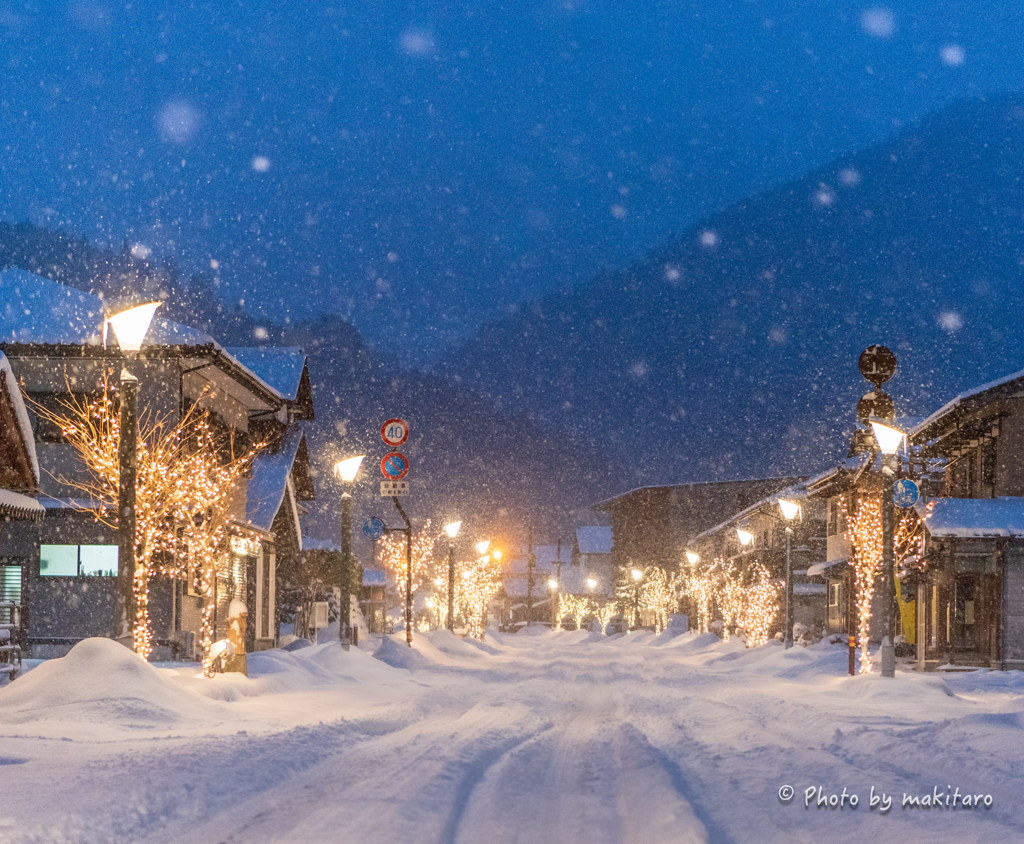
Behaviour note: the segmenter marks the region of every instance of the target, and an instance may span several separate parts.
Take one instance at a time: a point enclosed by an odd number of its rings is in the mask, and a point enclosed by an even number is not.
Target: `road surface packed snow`
[[[633,633],[620,637],[533,629],[515,635],[489,634],[482,643],[443,632],[418,635],[411,650],[396,636],[345,652],[335,643],[249,655],[249,673],[204,680],[194,666],[151,666],[108,640],[86,640],[63,659],[44,662],[0,690],[0,842],[245,842],[479,844],[522,842],[657,844],[900,840],[937,842],[1024,841],[1024,672],[847,677],[847,650],[827,643],[786,651],[776,642],[753,650],[706,635]]]

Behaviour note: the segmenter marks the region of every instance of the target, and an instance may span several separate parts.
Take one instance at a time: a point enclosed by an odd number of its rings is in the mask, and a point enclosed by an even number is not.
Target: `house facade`
[[[694,537],[689,549],[698,555],[709,570],[734,573],[742,585],[751,585],[764,570],[783,596],[785,591],[787,552],[787,529],[793,531],[789,536],[789,551],[794,593],[794,623],[824,630],[827,617],[827,587],[820,577],[808,574],[811,566],[825,559],[825,508],[822,501],[808,495],[805,482],[800,482],[768,495]],[[785,519],[779,500],[798,504],[797,514],[792,520]],[[780,611],[769,633],[773,634],[784,629],[785,619]]]
[[[611,514],[613,541],[611,561],[616,574],[634,567],[656,566],[669,571],[676,571],[692,538],[759,500],[800,480],[795,477],[675,485],[639,488],[594,505],[596,511]]]
[[[910,442],[926,456],[944,463],[939,493],[918,503],[916,510],[922,520],[925,544],[921,560],[908,575],[914,587],[918,608],[918,661],[926,668],[941,665],[974,665],[998,668],[1024,668],[1024,372],[1019,372],[961,394],[910,430]]]
[[[84,499],[77,482],[87,479],[79,459],[54,425],[32,410],[37,406],[59,412],[64,402],[89,400],[117,384],[125,359],[119,349],[104,344],[104,304],[99,298],[19,270],[0,272],[0,284],[24,304],[24,314],[5,310],[0,317],[0,345],[29,401],[29,413],[41,471],[41,488],[48,518],[36,525],[9,525],[4,538],[10,556],[17,559],[22,571],[27,646],[35,657],[60,656],[85,637],[111,635],[117,580],[117,532],[95,520],[96,511],[114,503]],[[297,502],[312,489],[301,473],[302,438],[294,427],[306,410],[202,332],[156,317],[139,355],[127,364],[139,383],[139,417],[148,414],[174,422],[194,408],[203,412],[226,450],[239,455],[258,442],[268,445],[250,473],[237,484],[230,503],[230,550],[216,570],[214,609],[215,638],[226,637],[228,608],[234,598],[245,602],[249,611],[248,646],[253,650],[273,645],[277,545],[294,542]],[[174,567],[186,574],[180,577],[156,577],[151,580],[149,609],[154,641],[153,659],[198,657],[204,597],[199,594],[196,572],[185,546],[179,547]]]
[[[0,353],[0,677],[12,678],[20,668],[27,627],[27,616],[23,611],[23,570],[16,557],[8,554],[6,525],[16,521],[37,521],[43,517],[45,509],[37,502],[39,469],[30,422],[21,392],[6,356]]]

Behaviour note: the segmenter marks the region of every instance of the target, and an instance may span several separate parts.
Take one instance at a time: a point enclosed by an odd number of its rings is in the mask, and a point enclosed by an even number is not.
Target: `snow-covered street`
[[[291,652],[272,651],[250,656],[250,677],[224,675],[205,682],[195,667],[150,667],[112,641],[88,639],[64,659],[47,661],[0,690],[0,842],[384,842],[643,842],[689,842],[922,840],[955,842],[1017,840],[1024,835],[1024,740],[1024,673],[982,671],[957,675],[846,676],[846,648],[825,644],[786,651],[776,642],[751,651],[712,635],[634,633],[620,638],[545,631],[535,635],[489,635],[484,643],[457,639],[447,632],[419,635],[411,652],[398,637],[386,639],[375,653],[328,644]]]

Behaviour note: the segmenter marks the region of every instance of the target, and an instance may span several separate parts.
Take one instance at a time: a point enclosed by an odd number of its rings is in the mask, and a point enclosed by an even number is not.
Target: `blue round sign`
[[[920,497],[920,491],[917,483],[909,479],[899,479],[894,483],[893,492],[893,502],[895,506],[905,509],[911,508],[916,504]]]
[[[374,517],[366,520],[363,524],[362,529],[365,536],[372,540],[376,540],[380,539],[384,532],[384,524],[382,520]]]

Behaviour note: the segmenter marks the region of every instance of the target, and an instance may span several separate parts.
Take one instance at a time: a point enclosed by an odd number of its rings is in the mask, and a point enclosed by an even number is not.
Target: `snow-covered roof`
[[[560,591],[567,594],[583,595],[588,594],[602,596],[610,596],[613,590],[613,584],[609,582],[598,572],[593,571],[582,565],[565,565],[561,567],[560,580]],[[592,588],[588,585],[587,580],[593,578],[597,584]]]
[[[387,586],[387,581],[386,571],[378,569],[364,569],[362,582],[363,586]]]
[[[808,497],[807,488],[812,480],[806,480],[785,488],[765,497],[734,514],[720,524],[706,530],[694,537],[694,541],[711,536],[740,522],[759,510],[767,506],[776,507],[780,499],[798,501]],[[830,468],[829,473],[837,470]]]
[[[827,587],[825,584],[813,583],[795,583],[793,586],[793,594],[799,596],[825,595],[827,592]]]
[[[104,311],[103,301],[97,297],[20,269],[8,268],[0,272],[0,287],[4,292],[4,300],[0,310],[0,342],[81,345],[100,345]]]
[[[28,455],[35,481],[39,483],[40,473],[33,432],[20,387],[11,368],[10,363],[4,354],[0,351],[0,378],[4,379],[20,435],[23,441]]]
[[[302,538],[302,545],[304,550],[313,551],[321,551],[340,552],[340,545],[332,540],[317,539],[304,535]]]
[[[0,271],[0,288],[6,293],[0,309],[0,342],[60,346],[64,345],[102,347],[104,343],[105,304],[101,298],[21,269],[10,268]],[[232,364],[251,376],[264,390],[279,398],[285,398],[279,390],[227,351],[211,336],[200,330],[160,317],[158,311],[142,345],[146,348],[173,347],[200,348],[221,354]],[[111,331],[108,342],[115,343]]]
[[[230,347],[225,350],[263,381],[271,385],[286,399],[292,401],[296,400],[300,383],[307,359],[305,354],[300,348],[284,347]]]
[[[304,435],[301,425],[293,425],[286,430],[276,453],[259,455],[253,460],[252,478],[248,481],[246,521],[262,530],[269,532],[286,494],[289,478]]]
[[[915,507],[930,535],[936,537],[980,538],[985,537],[1024,537],[1024,497],[1003,497],[994,499],[933,498],[926,502],[920,501]]]
[[[608,526],[589,526],[576,529],[576,540],[579,551],[583,554],[610,554],[612,550],[612,528]]]
[[[686,483],[662,485],[654,485],[635,488],[599,502],[592,507],[596,510],[604,510],[619,501],[631,497],[637,493],[661,490],[672,490],[693,489],[755,483],[759,482],[780,481],[792,480],[792,478],[781,477],[779,478],[749,478],[715,481],[702,481]]]
[[[34,498],[6,489],[0,489],[0,514],[22,519],[37,519],[42,517],[45,512],[43,505]]]
[[[808,567],[806,573],[808,577],[819,576],[823,576],[828,569],[845,564],[849,562],[849,558],[840,558],[822,562],[815,563]]]
[[[962,393],[955,397],[929,416],[915,425],[907,431],[909,437],[914,438],[929,428],[935,423],[972,399],[979,398],[985,393],[1010,384],[1016,381],[1022,381],[1022,389],[1024,389],[1024,370],[1022,370],[991,381]]]

